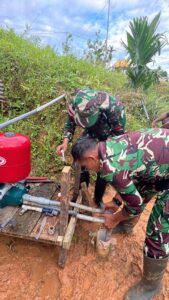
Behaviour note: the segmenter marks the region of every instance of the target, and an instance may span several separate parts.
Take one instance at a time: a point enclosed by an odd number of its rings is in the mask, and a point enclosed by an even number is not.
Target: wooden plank
[[[63,242],[63,248],[69,250],[69,249],[71,245],[72,240],[75,229],[76,224],[77,222],[77,218],[72,216],[70,220],[64,237]],[[82,196],[80,193],[77,199],[76,203],[79,203],[79,205],[82,201]],[[74,208],[74,211],[78,211],[78,209],[76,208]]]
[[[52,217],[47,217],[47,223],[44,229],[44,231],[38,240],[35,239],[36,230],[38,232],[40,224],[40,221],[44,218],[44,214],[41,214],[37,212],[33,212],[34,214],[38,216],[38,221],[36,217],[35,227],[33,223],[33,227],[34,227],[31,233],[23,232],[25,231],[21,230],[19,232],[17,228],[13,228],[13,230],[7,226],[3,232],[1,232],[1,234],[7,236],[11,236],[19,238],[22,238],[48,244],[52,244],[54,245],[61,246],[62,244],[63,237],[59,236],[57,230],[54,236],[47,236],[47,230],[46,226],[54,225],[55,223],[57,226],[58,221],[58,217]],[[50,184],[52,183],[43,184],[39,183],[41,184],[33,184],[31,185],[30,194],[37,196],[43,196],[49,198],[51,198],[54,193],[55,192],[57,187],[55,183]],[[13,211],[12,218],[15,214],[17,210],[19,212],[20,208],[9,207],[5,207],[7,208],[2,209],[2,213],[0,209],[1,222],[2,221],[4,220],[4,210],[7,211]],[[30,213],[30,212],[26,212],[25,214],[26,220]],[[24,226],[28,227],[25,225],[25,221],[22,221]],[[28,224],[29,228],[29,232],[30,230],[30,224]],[[30,218],[30,222],[32,222],[32,218]],[[23,219],[20,215],[18,217]],[[56,218],[57,218],[57,224],[56,222]]]
[[[61,182],[61,203],[60,220],[60,235],[62,236],[65,234],[68,222],[68,215],[69,201],[70,183],[71,167],[65,166],[62,171]]]
[[[57,243],[58,245],[59,228],[59,218],[56,216],[49,216],[48,215],[46,224],[38,240],[41,241],[47,241],[51,243]],[[47,183],[33,184],[31,189],[30,194],[35,195],[41,197],[45,197],[51,199],[55,193],[57,189],[57,187],[56,183],[52,183]],[[33,230],[30,236],[35,239],[40,229],[41,224],[43,219],[44,219],[44,215],[42,214],[36,225]],[[56,232],[52,236],[48,234],[48,231],[50,226],[56,226]]]
[[[13,216],[13,218],[12,218],[15,224],[14,225],[10,225],[10,224],[6,226],[5,227],[2,231],[8,233],[10,236],[10,234],[14,234],[17,236],[26,236],[30,235],[30,234],[40,217],[41,213],[40,213],[33,211],[29,211],[25,213],[21,216],[19,214],[20,209],[19,208]]]
[[[80,165],[76,163],[75,168],[75,175],[74,190],[72,200],[74,202],[76,202],[79,192],[80,186],[81,168],[81,167]]]
[[[0,209],[0,224],[1,226],[5,226],[5,223],[6,225],[8,221],[10,221],[15,214],[18,209],[18,207],[14,207],[8,206],[6,207],[5,207],[2,209]]]
[[[64,234],[65,234],[68,222],[68,214],[69,202],[70,182],[71,168],[69,167],[64,167],[62,171],[61,182],[61,208],[59,222],[59,232],[60,236],[64,236]],[[59,254],[58,263],[59,267],[64,268],[66,260],[67,254],[67,250],[62,247],[59,252]]]
[[[38,239],[37,241],[34,237],[28,236],[24,236],[20,235],[16,236],[18,235],[14,233],[10,233],[10,236],[9,234],[5,232],[1,232],[0,234],[4,236],[5,236],[24,239],[29,240],[36,242],[40,242],[41,243],[53,245],[57,246],[61,246],[63,241],[63,237],[62,236],[58,236],[57,240],[55,242],[48,240]]]
[[[46,224],[39,238],[39,240],[46,240],[51,242],[56,243],[59,235],[59,217],[55,216],[49,216],[48,215]],[[34,228],[30,236],[35,239],[40,229],[41,224],[43,219],[44,219],[44,215],[42,215],[38,221],[38,222]],[[56,227],[55,228],[55,233],[53,235],[49,235],[49,228],[52,226]]]
[[[67,250],[63,248],[61,248],[59,252],[59,256],[58,263],[59,267],[63,269],[65,266],[67,256],[68,250]]]
[[[30,188],[29,194],[35,196],[40,197],[44,197],[50,199],[51,199],[54,194],[56,191],[57,187],[56,183],[52,183],[54,182],[50,183],[44,183],[30,184],[31,190]]]
[[[13,219],[16,225],[17,226],[10,226],[10,224],[3,229],[3,233],[4,231],[10,235],[14,235],[18,237],[21,236],[26,238],[26,237],[30,235],[38,221],[40,219],[41,213],[33,211],[29,211],[25,212],[21,217],[19,214],[20,209],[17,209],[17,210],[13,216]],[[51,198],[53,194],[56,190],[56,186],[55,183],[52,183],[47,185],[45,184],[35,184],[31,186],[30,193],[31,195],[42,196],[49,198]]]

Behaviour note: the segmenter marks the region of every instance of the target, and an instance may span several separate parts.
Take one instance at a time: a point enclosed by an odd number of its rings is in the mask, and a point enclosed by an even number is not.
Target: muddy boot
[[[144,256],[144,260],[143,277],[141,281],[136,285],[133,287],[129,289],[124,298],[124,300],[152,300],[160,291],[162,287],[162,285],[161,281],[167,265],[168,258],[161,259],[157,259],[151,258]]]
[[[133,232],[133,229],[134,227],[137,223],[140,217],[140,215],[135,217],[134,217],[121,222],[114,228],[113,228],[111,232],[113,233],[111,234],[120,233],[125,233],[129,234]]]

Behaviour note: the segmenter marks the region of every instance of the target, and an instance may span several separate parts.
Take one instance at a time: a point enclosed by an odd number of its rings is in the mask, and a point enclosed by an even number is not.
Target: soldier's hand
[[[109,228],[107,229],[112,229],[116,227],[119,223],[120,222],[116,216],[116,214],[110,213],[105,212],[103,215],[103,216],[105,219],[105,227]]]
[[[67,149],[67,144],[66,146],[63,142],[63,144],[59,145],[56,150],[56,154],[60,156],[62,155],[61,151],[63,150],[65,153]]]
[[[120,200],[116,198],[112,198],[114,199],[110,202],[104,204],[104,206],[105,210],[109,210],[113,212],[116,212],[118,210],[122,203],[121,200]]]
[[[69,140],[67,139],[69,138],[64,138],[63,143],[58,146],[56,150],[56,154],[60,156],[62,155],[62,151],[65,153],[68,147]]]

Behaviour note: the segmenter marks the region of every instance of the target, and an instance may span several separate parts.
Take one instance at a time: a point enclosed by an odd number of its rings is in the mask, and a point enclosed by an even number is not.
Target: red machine
[[[0,182],[3,183],[15,183],[19,181],[23,180],[29,175],[31,168],[31,149],[30,139],[25,135],[18,133],[8,132],[6,133],[0,133]]]

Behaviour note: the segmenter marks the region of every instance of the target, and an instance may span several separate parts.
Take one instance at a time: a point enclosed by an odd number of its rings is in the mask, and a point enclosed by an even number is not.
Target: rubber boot
[[[162,279],[167,265],[168,257],[163,259],[157,259],[151,258],[144,256],[143,277],[141,281],[136,285],[133,287],[129,289],[124,298],[126,300],[151,300],[159,293],[162,288]]]
[[[112,235],[113,234],[118,233],[124,233],[131,234],[133,231],[134,226],[136,225],[139,220],[140,216],[141,215],[134,217],[123,221],[119,223],[116,227],[111,230]]]

